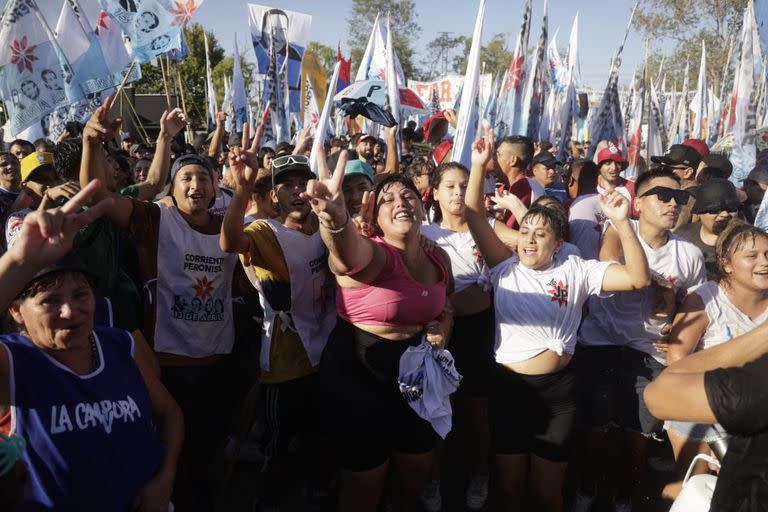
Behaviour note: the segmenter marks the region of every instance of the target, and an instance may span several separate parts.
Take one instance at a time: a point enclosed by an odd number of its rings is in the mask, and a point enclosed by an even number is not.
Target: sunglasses
[[[276,169],[296,164],[309,165],[309,158],[303,155],[285,155],[273,159],[271,165]]]
[[[738,212],[738,206],[713,206],[702,210],[697,213],[700,214],[706,214],[717,215],[721,213],[721,212],[734,213]]]
[[[682,206],[687,204],[692,194],[684,190],[674,189],[662,186],[655,186],[644,193],[639,197],[645,197],[655,195],[663,203],[668,203],[674,198],[677,204]]]

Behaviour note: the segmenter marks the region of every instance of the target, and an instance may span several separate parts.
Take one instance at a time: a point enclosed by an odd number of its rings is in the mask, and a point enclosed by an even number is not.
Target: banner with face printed
[[[11,0],[6,7],[0,29],[0,47],[7,50],[0,53],[0,92],[9,116],[9,127],[12,133],[17,133],[38,122],[57,107],[79,99],[83,95],[73,83],[71,70],[52,34],[42,22],[42,16],[33,0]]]
[[[270,67],[270,52],[275,52],[278,75],[284,66],[287,79],[289,92],[287,100],[291,112],[300,112],[302,103],[301,98],[301,67],[304,54],[309,38],[312,16],[307,14],[259,5],[248,4],[249,12],[249,23],[252,41],[257,62],[258,73],[267,75]],[[265,101],[269,101],[269,97],[265,96]]]
[[[178,47],[179,35],[180,31],[191,19],[204,0],[99,0],[102,9],[117,22],[130,41],[134,51],[135,58],[141,63],[145,63],[173,48]]]

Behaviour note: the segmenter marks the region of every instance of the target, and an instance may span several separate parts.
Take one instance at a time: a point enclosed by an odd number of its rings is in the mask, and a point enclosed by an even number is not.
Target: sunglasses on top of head
[[[674,198],[678,205],[686,205],[691,197],[690,193],[684,190],[677,189],[661,186],[656,186],[641,194],[640,197],[645,197],[655,195],[663,203],[668,203]]]
[[[272,159],[272,166],[277,169],[290,165],[297,164],[309,165],[309,160],[307,156],[301,155],[286,155]]]

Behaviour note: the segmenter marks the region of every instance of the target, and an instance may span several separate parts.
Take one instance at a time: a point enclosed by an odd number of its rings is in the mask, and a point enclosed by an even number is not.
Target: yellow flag
[[[308,51],[304,54],[302,65],[301,98],[306,98],[306,79],[309,78],[317,101],[319,110],[322,111],[327,95],[326,73],[316,54]],[[304,103],[302,100],[301,115],[302,120],[304,117]]]

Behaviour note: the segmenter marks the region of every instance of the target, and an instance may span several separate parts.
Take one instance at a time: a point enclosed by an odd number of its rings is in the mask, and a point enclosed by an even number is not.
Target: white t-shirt
[[[16,239],[20,233],[22,228],[24,219],[33,209],[27,208],[12,213],[7,219],[5,226],[5,246],[9,248],[15,243]]]
[[[443,228],[437,223],[421,226],[421,234],[426,237],[436,242],[438,246],[445,250],[450,259],[456,293],[460,292],[473,284],[477,284],[485,290],[490,291],[490,284],[487,274],[487,267],[470,232],[457,232]],[[488,219],[492,229],[496,219]]]
[[[632,204],[632,194],[628,188],[624,185],[614,187],[614,189],[620,193],[631,202],[629,203]],[[598,184],[597,189],[598,193],[604,193],[606,189],[605,189]]]
[[[228,208],[232,201],[232,193],[229,191],[224,189],[220,189],[221,195],[217,197],[213,205],[209,210],[210,213],[215,215],[224,216]]]
[[[579,247],[583,257],[586,259],[599,259],[599,247],[603,226],[607,218],[599,204],[598,199],[598,194],[589,194],[577,198],[571,205],[569,209],[569,223],[570,239],[572,243]]]
[[[589,313],[582,324],[579,334],[579,343],[591,346],[620,345],[627,346],[651,355],[662,364],[666,364],[665,354],[657,352],[652,344],[662,338],[661,331],[668,321],[654,318],[652,314],[655,303],[655,290],[652,286],[645,289],[615,293],[611,298],[591,298],[588,303]],[[668,241],[665,245],[657,249],[650,248],[642,238],[638,236],[647,259],[651,272],[661,276],[671,282],[677,296],[677,304],[681,303],[686,294],[706,281],[706,272],[703,255],[696,246],[670,233]],[[639,220],[632,220],[631,224],[635,232],[638,233]]]
[[[704,304],[709,323],[704,334],[701,339],[698,349],[706,349],[716,346],[753,330],[768,319],[768,308],[758,317],[752,320],[732,303],[723,289],[714,281],[708,281],[692,291],[699,296]]]
[[[582,306],[590,295],[600,294],[605,271],[614,262],[602,262],[594,260],[584,260],[576,256],[571,256],[562,261],[556,258],[553,266],[543,271],[532,270],[519,263],[516,258],[510,258],[492,268],[489,272],[495,293],[494,300],[496,314],[495,359],[500,364],[518,363],[534,357],[548,349],[560,354],[574,352],[577,331],[582,315]]]

